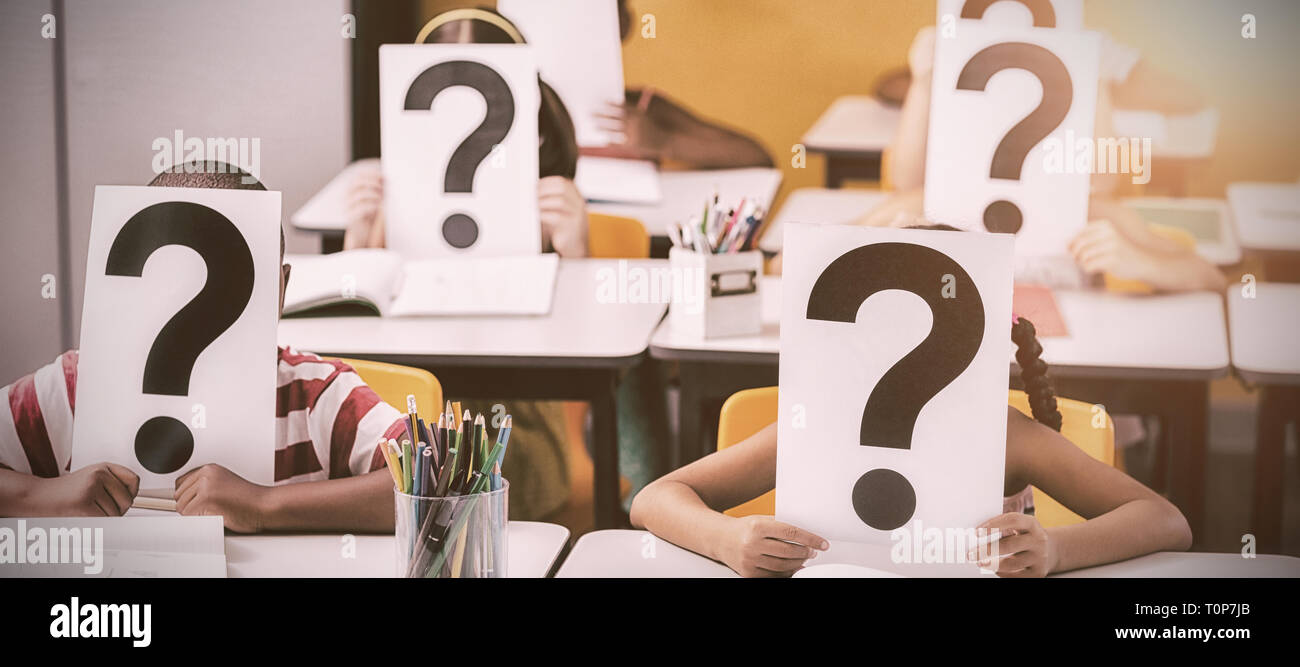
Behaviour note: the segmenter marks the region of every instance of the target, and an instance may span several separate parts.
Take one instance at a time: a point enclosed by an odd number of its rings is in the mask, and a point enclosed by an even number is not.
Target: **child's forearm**
[[[630,516],[633,526],[646,529],[657,536],[672,543],[715,560],[722,561],[718,548],[722,541],[719,537],[733,519],[708,507],[695,491],[685,484],[669,480],[661,480],[646,487],[634,500]]]
[[[41,478],[28,474],[6,469],[0,469],[0,516],[9,517],[42,516],[51,514],[48,508],[44,507],[37,501],[36,486],[42,482]]]
[[[756,141],[742,134],[692,118],[688,130],[673,135],[664,154],[667,159],[706,169],[750,166],[773,167],[772,159]]]
[[[1060,572],[1123,560],[1159,551],[1184,550],[1190,547],[1192,536],[1186,521],[1179,511],[1163,499],[1137,499],[1124,504],[1102,515],[1082,523],[1046,529],[1056,545],[1056,562],[1051,572]]]
[[[1200,256],[1188,251],[1184,251],[1177,256],[1157,256],[1152,259],[1150,274],[1144,280],[1155,289],[1162,292],[1203,291],[1223,292],[1227,284],[1225,276],[1218,268]]]
[[[379,470],[361,476],[315,482],[309,482],[273,487],[268,494],[267,505],[263,512],[263,529],[271,531],[309,530],[327,531],[392,532],[394,527],[393,480],[388,470]]]
[[[924,184],[931,88],[931,75],[926,75],[912,79],[902,108],[899,124],[889,150],[889,177],[895,191],[904,191],[921,188]]]

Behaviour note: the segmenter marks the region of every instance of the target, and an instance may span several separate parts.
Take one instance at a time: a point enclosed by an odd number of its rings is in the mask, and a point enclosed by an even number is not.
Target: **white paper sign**
[[[791,223],[786,227],[782,304],[776,517],[830,539],[888,544],[890,531],[922,521],[923,528],[970,528],[1002,512],[1012,283],[1013,238],[1008,235]]]
[[[410,260],[455,254],[498,256],[534,254],[542,251],[537,195],[539,86],[531,47],[519,45],[432,45],[383,45],[380,49],[380,88],[381,130],[387,245]]]
[[[609,104],[621,106],[624,100],[624,86],[617,6],[616,0],[498,0],[497,9],[519,28],[527,43],[533,47],[542,79],[555,90],[565,105],[574,123],[577,142],[580,146],[599,147],[614,143],[616,136],[603,128],[597,114],[609,115]]]
[[[1062,255],[1069,241],[1086,222],[1089,181],[1087,169],[1078,169],[1071,155],[1079,141],[1091,142],[1096,111],[1099,37],[1096,33],[1043,28],[1013,28],[970,22],[953,37],[937,39],[927,151],[924,207],[927,219],[963,228],[1017,233],[1017,253],[1028,256]]]
[[[276,331],[279,279],[279,227],[282,195],[278,192],[150,187],[100,186],[96,188],[89,244],[79,360],[72,461],[74,469],[100,462],[113,462],[129,467],[140,475],[142,489],[171,488],[178,475],[206,463],[219,463],[255,484],[273,483],[276,389]]]
[[[1011,26],[1031,26],[1075,30],[1083,29],[1083,0],[937,0],[939,34],[943,35],[945,27],[951,26],[950,34],[955,34],[966,21],[984,21]]]

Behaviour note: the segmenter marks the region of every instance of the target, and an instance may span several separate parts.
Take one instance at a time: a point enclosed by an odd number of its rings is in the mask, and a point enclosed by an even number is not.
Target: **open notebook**
[[[399,252],[380,249],[360,249],[325,255],[288,255],[285,261],[293,266],[285,297],[284,316],[377,315],[388,317],[478,315],[545,315],[551,310],[559,257],[553,253],[515,257],[447,258],[403,261]]]

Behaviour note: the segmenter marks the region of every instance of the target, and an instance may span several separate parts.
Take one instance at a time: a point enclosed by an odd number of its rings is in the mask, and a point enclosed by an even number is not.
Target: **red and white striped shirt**
[[[380,437],[400,439],[405,431],[403,414],[380,399],[346,363],[279,347],[274,454],[274,477],[276,484],[331,479],[358,475],[384,467],[387,463],[375,447]],[[78,352],[74,349],[61,355],[51,363],[0,390],[0,467],[43,477],[55,477],[71,469]]]

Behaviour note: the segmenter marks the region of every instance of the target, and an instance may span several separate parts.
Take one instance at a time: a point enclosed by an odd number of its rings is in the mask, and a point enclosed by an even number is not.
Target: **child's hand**
[[[791,525],[776,521],[772,516],[752,515],[728,522],[730,532],[725,536],[720,555],[722,562],[744,577],[787,577],[804,566],[805,561],[815,556],[818,550],[825,550],[830,546],[823,538]]]
[[[270,488],[251,483],[218,464],[207,464],[186,473],[177,479],[174,496],[177,502],[177,511],[183,515],[195,516],[214,515],[223,517],[225,527],[233,532],[254,533],[262,530],[266,501]]]
[[[379,159],[368,159],[354,166],[348,188],[346,203],[347,226],[345,232],[344,249],[375,247],[385,247],[382,210],[384,189],[381,166]]]
[[[1110,220],[1103,219],[1090,222],[1069,244],[1069,250],[1078,265],[1088,274],[1107,273],[1117,278],[1150,282],[1153,264],[1149,256],[1115,225]]]
[[[932,26],[926,26],[917,33],[909,49],[908,57],[909,69],[914,79],[919,79],[930,75],[933,69],[936,35],[936,29]]]
[[[587,245],[588,223],[585,200],[572,181],[561,176],[551,176],[540,179],[538,188],[540,216],[543,237],[549,239],[552,247],[562,258],[583,257],[587,255]]]
[[[1001,536],[999,540],[989,546],[989,553],[997,553],[999,560],[995,563],[981,563],[981,567],[996,570],[998,577],[1044,577],[1057,567],[1057,555],[1054,542],[1035,517],[1020,513],[1005,513],[990,520],[979,526],[976,530],[999,531]],[[972,551],[972,557],[977,555]]]
[[[51,516],[121,516],[129,509],[138,491],[139,479],[136,474],[121,465],[110,463],[99,463],[55,478],[43,479],[34,488],[31,500],[32,507],[41,508]]]

